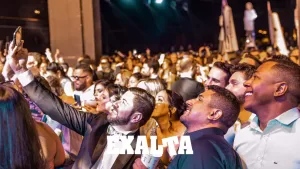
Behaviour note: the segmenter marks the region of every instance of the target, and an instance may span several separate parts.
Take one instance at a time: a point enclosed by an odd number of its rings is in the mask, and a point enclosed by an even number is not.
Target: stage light
[[[39,13],[40,15],[40,10],[34,10],[34,13],[38,15]]]
[[[156,0],[154,1],[158,4],[160,4],[164,1],[162,0]]]

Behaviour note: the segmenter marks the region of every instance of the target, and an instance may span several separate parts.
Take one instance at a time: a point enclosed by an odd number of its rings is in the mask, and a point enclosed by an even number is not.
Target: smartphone
[[[13,35],[13,46],[20,46],[21,45],[22,35],[22,28],[20,25],[15,31]]]
[[[133,55],[136,55],[137,54],[137,50],[135,48],[133,51]]]
[[[74,98],[78,106],[81,106],[81,102],[80,97],[79,95],[74,95]]]
[[[165,54],[161,54],[158,61],[161,66],[165,58]]]

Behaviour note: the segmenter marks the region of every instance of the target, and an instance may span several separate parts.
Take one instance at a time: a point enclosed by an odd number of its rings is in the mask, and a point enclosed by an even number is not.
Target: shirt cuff
[[[31,71],[29,70],[26,71],[17,75],[17,79],[18,78],[20,82],[23,87],[28,85],[28,84],[34,80],[34,77]]]

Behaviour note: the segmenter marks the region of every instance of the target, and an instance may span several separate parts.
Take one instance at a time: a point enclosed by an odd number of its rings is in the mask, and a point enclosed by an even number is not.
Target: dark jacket
[[[99,158],[104,150],[107,142],[107,129],[109,125],[107,119],[107,115],[103,113],[96,115],[90,113],[86,113],[79,111],[65,103],[59,98],[35,80],[31,82],[31,83],[24,87],[24,90],[28,95],[42,110],[46,114],[63,125],[73,130],[84,137],[79,153],[75,162],[72,169],[88,169],[92,167],[96,162]],[[134,155],[126,154],[124,155],[119,155],[112,167],[112,169],[131,169],[136,158],[140,157],[140,155]],[[134,150],[135,149],[136,139],[139,134],[139,130],[134,134],[135,138],[131,144]]]
[[[177,155],[171,163],[167,169],[242,169],[241,161],[238,155],[231,146],[227,142],[224,138],[224,133],[221,129],[215,128],[208,128],[193,132],[186,135],[190,135],[193,151],[193,155]]]

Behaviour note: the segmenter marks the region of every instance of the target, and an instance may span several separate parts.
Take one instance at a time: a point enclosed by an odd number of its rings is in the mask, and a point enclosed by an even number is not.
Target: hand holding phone
[[[17,46],[19,48],[21,46],[22,34],[22,28],[20,25],[15,31],[13,35],[13,47]]]

